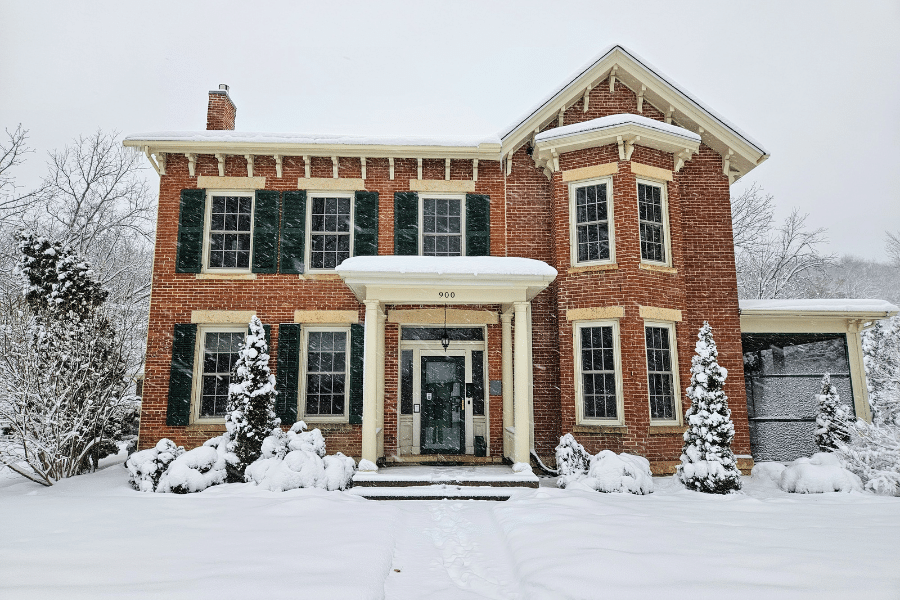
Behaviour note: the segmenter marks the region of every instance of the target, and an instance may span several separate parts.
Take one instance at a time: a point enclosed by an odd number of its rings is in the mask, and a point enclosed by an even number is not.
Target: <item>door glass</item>
[[[462,454],[464,450],[464,418],[462,393],[465,381],[465,356],[424,356],[421,358],[422,368],[421,401],[422,405],[421,418],[421,452],[428,454]]]
[[[451,383],[456,380],[456,364],[449,362],[426,362],[426,384]]]

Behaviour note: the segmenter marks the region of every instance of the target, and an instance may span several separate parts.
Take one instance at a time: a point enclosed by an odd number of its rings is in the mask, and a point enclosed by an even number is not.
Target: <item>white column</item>
[[[364,339],[363,413],[362,418],[362,447],[361,458],[375,463],[377,459],[377,421],[378,363],[378,324],[380,309],[380,302],[376,300],[366,300]]]
[[[528,374],[530,369],[528,347],[528,319],[527,302],[514,302],[515,325],[516,331],[514,341],[514,419],[515,431],[513,461],[518,462],[530,463],[530,438]]]
[[[535,422],[534,421],[534,404],[533,400],[534,386],[533,376],[534,372],[533,343],[533,330],[532,306],[529,301],[527,308],[527,331],[528,337],[527,341],[528,361],[527,360],[528,368],[527,372],[528,382],[527,386],[528,392],[528,407],[529,429],[529,450],[535,448],[534,435]]]
[[[513,369],[512,340],[512,319],[513,315],[511,311],[501,313],[502,333],[502,343],[501,347],[502,361],[502,374],[501,379],[503,403],[503,439],[503,457],[511,457],[513,449],[508,429],[514,427],[513,408]]]
[[[384,450],[384,395],[385,373],[385,330],[386,314],[379,310],[378,315],[378,345],[377,360],[378,374],[376,418],[377,422],[377,455],[380,457],[385,455]]]
[[[860,327],[859,321],[850,321],[846,338],[851,379],[851,387],[853,395],[855,412],[856,416],[871,423],[872,416],[868,398],[867,385],[863,357]]]

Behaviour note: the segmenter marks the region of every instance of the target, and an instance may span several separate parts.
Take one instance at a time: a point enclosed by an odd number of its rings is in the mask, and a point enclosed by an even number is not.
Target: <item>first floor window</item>
[[[201,339],[203,344],[202,353],[203,358],[201,381],[201,393],[199,411],[199,417],[204,418],[222,417],[225,415],[232,369],[238,357],[239,350],[245,339],[245,331],[205,331]]]
[[[253,197],[240,195],[212,195],[210,203],[209,226],[209,238],[207,267],[215,269],[249,269],[251,249],[251,229],[253,205]]]
[[[347,348],[348,336],[347,330],[313,330],[307,332],[307,352],[305,386],[305,415],[315,417],[343,417],[346,413],[347,404],[348,372]]]
[[[463,202],[461,198],[432,198],[424,197],[422,201],[422,256],[461,256],[463,252],[463,219],[462,221]]]
[[[651,420],[677,420],[675,409],[675,390],[674,373],[670,334],[670,326],[646,326],[645,330],[649,395]]]
[[[577,262],[583,262],[609,260],[611,255],[610,246],[607,194],[608,183],[600,183],[575,188],[575,222],[577,243],[576,254]]]
[[[310,269],[333,270],[344,260],[350,257],[351,249],[351,226],[352,218],[351,211],[352,201],[350,197],[344,196],[312,196],[310,204]]]
[[[614,328],[611,324],[601,326],[581,326],[579,333],[580,349],[579,364],[580,368],[582,413],[585,419],[617,419],[617,401],[614,335]]]
[[[663,186],[642,183],[638,183],[638,197],[641,255],[642,260],[664,263],[666,262],[666,245],[665,240]]]

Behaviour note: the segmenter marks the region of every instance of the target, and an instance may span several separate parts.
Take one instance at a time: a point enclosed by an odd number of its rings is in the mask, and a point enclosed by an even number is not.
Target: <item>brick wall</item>
[[[208,109],[207,114],[207,130],[235,130],[236,107],[229,97],[227,91],[217,91],[209,91]]]

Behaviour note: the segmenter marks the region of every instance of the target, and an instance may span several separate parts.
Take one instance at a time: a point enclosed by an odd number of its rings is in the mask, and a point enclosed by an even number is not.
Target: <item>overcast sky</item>
[[[622,43],[765,146],[772,158],[731,188],[734,195],[754,180],[775,196],[781,218],[795,205],[808,214],[810,226],[828,228],[830,252],[884,260],[884,229],[900,230],[900,33],[900,1],[790,2],[525,2],[387,2],[286,2],[84,1],[0,0],[0,125],[11,129],[21,122],[30,132],[30,145],[37,151],[19,174],[25,185],[40,176],[47,151],[98,128],[126,133],[205,129],[206,92],[226,82],[237,107],[237,130],[318,133],[397,134],[487,134],[499,132],[611,43]]]

